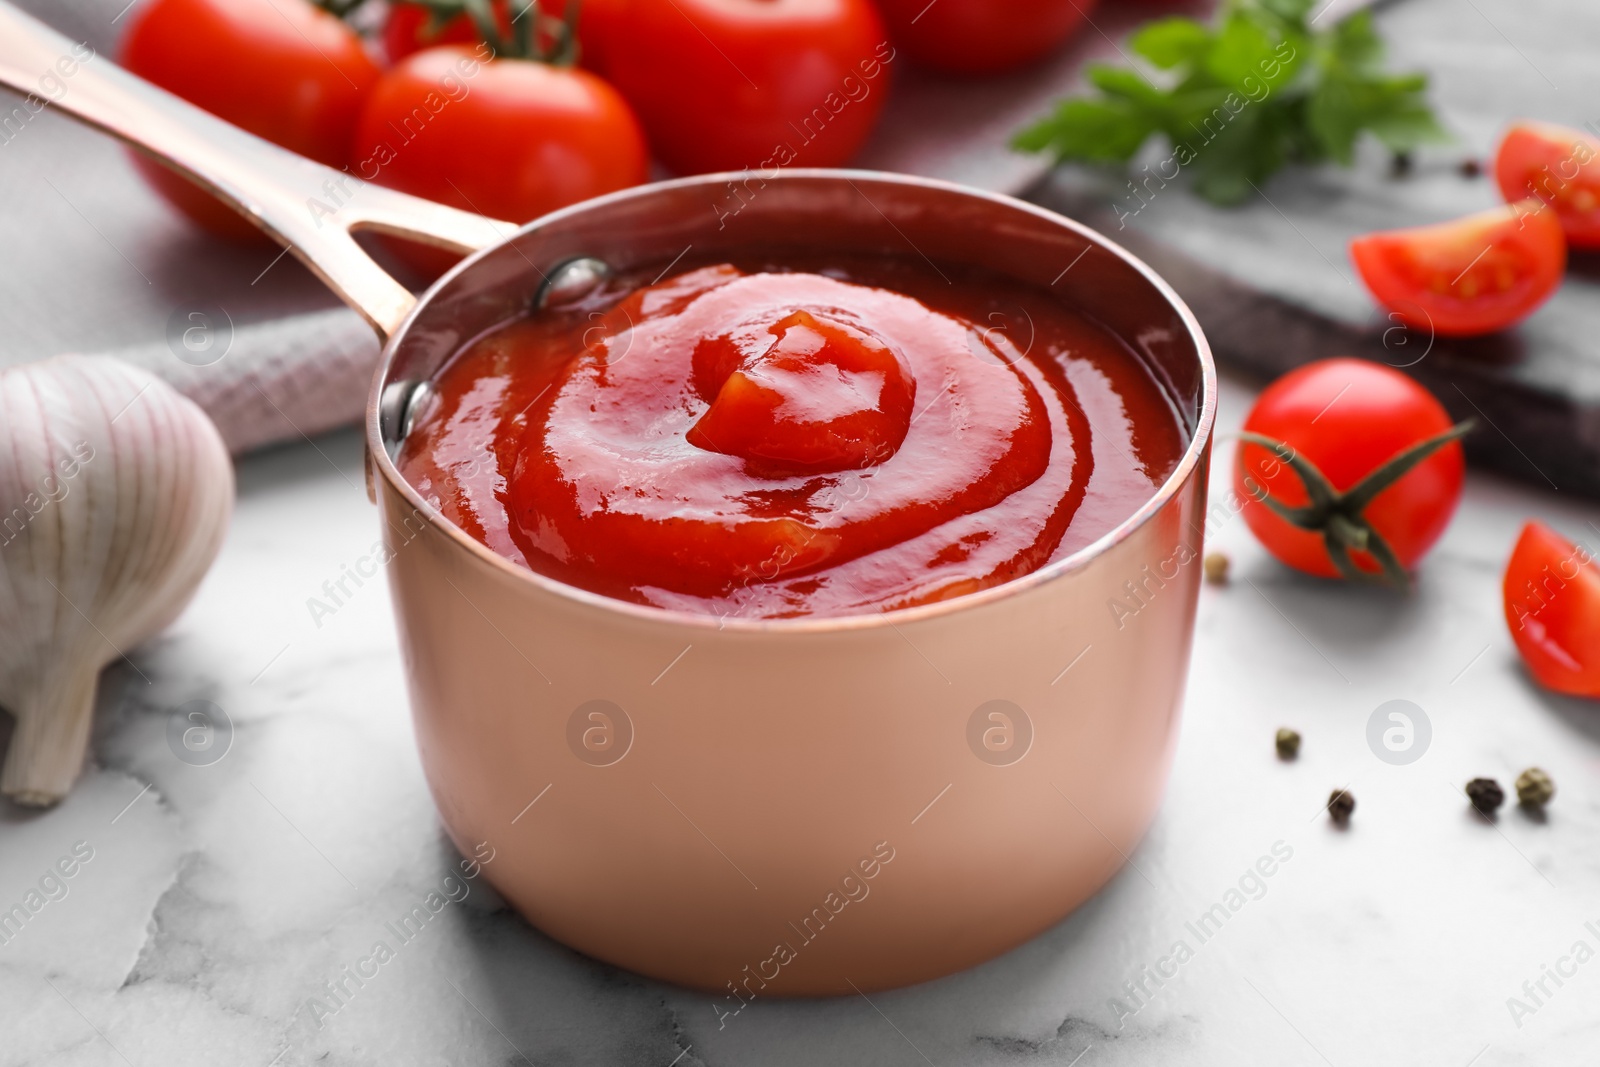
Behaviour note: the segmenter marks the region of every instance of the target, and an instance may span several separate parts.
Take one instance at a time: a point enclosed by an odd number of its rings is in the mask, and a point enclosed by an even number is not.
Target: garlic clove
[[[198,407],[152,375],[108,357],[65,356],[0,371],[0,705],[18,721],[0,773],[0,792],[25,805],[48,805],[61,799],[77,778],[87,746],[99,671],[168,625],[186,605],[221,546],[234,498],[233,470],[218,432]]]

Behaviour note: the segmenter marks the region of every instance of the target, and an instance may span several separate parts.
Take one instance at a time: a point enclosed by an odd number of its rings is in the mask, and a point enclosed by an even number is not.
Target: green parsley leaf
[[[1196,60],[1210,44],[1211,34],[1206,26],[1191,19],[1180,17],[1172,17],[1148,22],[1129,39],[1132,50],[1159,69],[1167,70]]]
[[[1383,54],[1383,44],[1373,24],[1370,11],[1362,9],[1332,26],[1329,48],[1332,55],[1343,66],[1351,70],[1366,73],[1376,73],[1380,67]]]
[[[1045,122],[1020,133],[1014,143],[1018,148],[1029,151],[1050,150],[1063,157],[1092,162],[1120,162],[1128,160],[1157,128],[1138,106],[1116,99],[1104,100],[1070,99],[1061,103],[1054,114]]]
[[[1302,24],[1321,0],[1261,0],[1260,7],[1265,11],[1275,15],[1286,22]]]
[[[1256,75],[1258,61],[1271,53],[1274,43],[1265,26],[1257,19],[1253,18],[1244,10],[1237,10],[1224,17],[1221,27],[1214,35],[1204,60],[1205,72],[1219,85],[1241,85],[1245,79]]]
[[[1230,0],[1213,26],[1182,17],[1160,18],[1143,25],[1130,39],[1131,50],[1149,65],[1148,71],[1103,65],[1092,65],[1085,73],[1094,94],[1061,101],[1052,113],[1018,134],[1013,143],[1019,150],[1051,153],[1056,160],[1104,164],[1128,161],[1153,137],[1164,137],[1172,151],[1158,168],[1162,187],[1180,171],[1189,173],[1196,193],[1221,205],[1247,199],[1262,182],[1291,162],[1352,164],[1359,139],[1370,135],[1396,153],[1448,137],[1427,104],[1425,75],[1393,75],[1382,69],[1383,43],[1365,10],[1321,28],[1308,22],[1319,0]]]

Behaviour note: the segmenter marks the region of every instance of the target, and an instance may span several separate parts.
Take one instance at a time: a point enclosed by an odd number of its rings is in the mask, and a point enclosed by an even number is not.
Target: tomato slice
[[[1350,254],[1371,294],[1409,326],[1447,336],[1473,336],[1502,330],[1526,317],[1548,298],[1560,282],[1566,264],[1566,246],[1560,219],[1539,200],[1531,198],[1446,223],[1369,234],[1351,241]]]
[[[1600,249],[1600,140],[1577,130],[1553,124],[1526,122],[1512,125],[1498,149],[1494,165],[1496,181],[1508,202],[1532,196],[1552,206],[1571,245],[1576,248]]]
[[[1530,521],[1524,528],[1510,558],[1503,580],[1504,609],[1510,633],[1528,670],[1542,686],[1566,694],[1600,698],[1600,567],[1586,548],[1570,542],[1543,524]]]

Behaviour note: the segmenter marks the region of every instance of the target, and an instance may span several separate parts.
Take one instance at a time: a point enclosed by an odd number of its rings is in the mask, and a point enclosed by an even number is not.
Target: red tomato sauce
[[[509,320],[466,345],[439,373],[401,452],[400,471],[435,508],[494,552],[562,582],[619,599],[673,609],[757,618],[858,614],[932,602],[1004,583],[1093,542],[1135,512],[1176,467],[1188,440],[1174,407],[1133,351],[1094,320],[1047,294],[992,275],[956,275],[897,260],[864,259],[828,264],[708,265],[659,281],[616,279],[578,306]]]

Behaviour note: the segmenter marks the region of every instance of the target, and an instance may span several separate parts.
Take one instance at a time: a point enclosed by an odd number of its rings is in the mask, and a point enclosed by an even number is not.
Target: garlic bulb
[[[17,722],[0,776],[0,792],[28,805],[49,805],[63,798],[79,773],[87,746],[98,676],[101,669],[165,627],[184,607],[221,546],[235,490],[230,460],[216,429],[199,408],[158,379],[117,359],[65,356],[0,371],[0,704]]]

